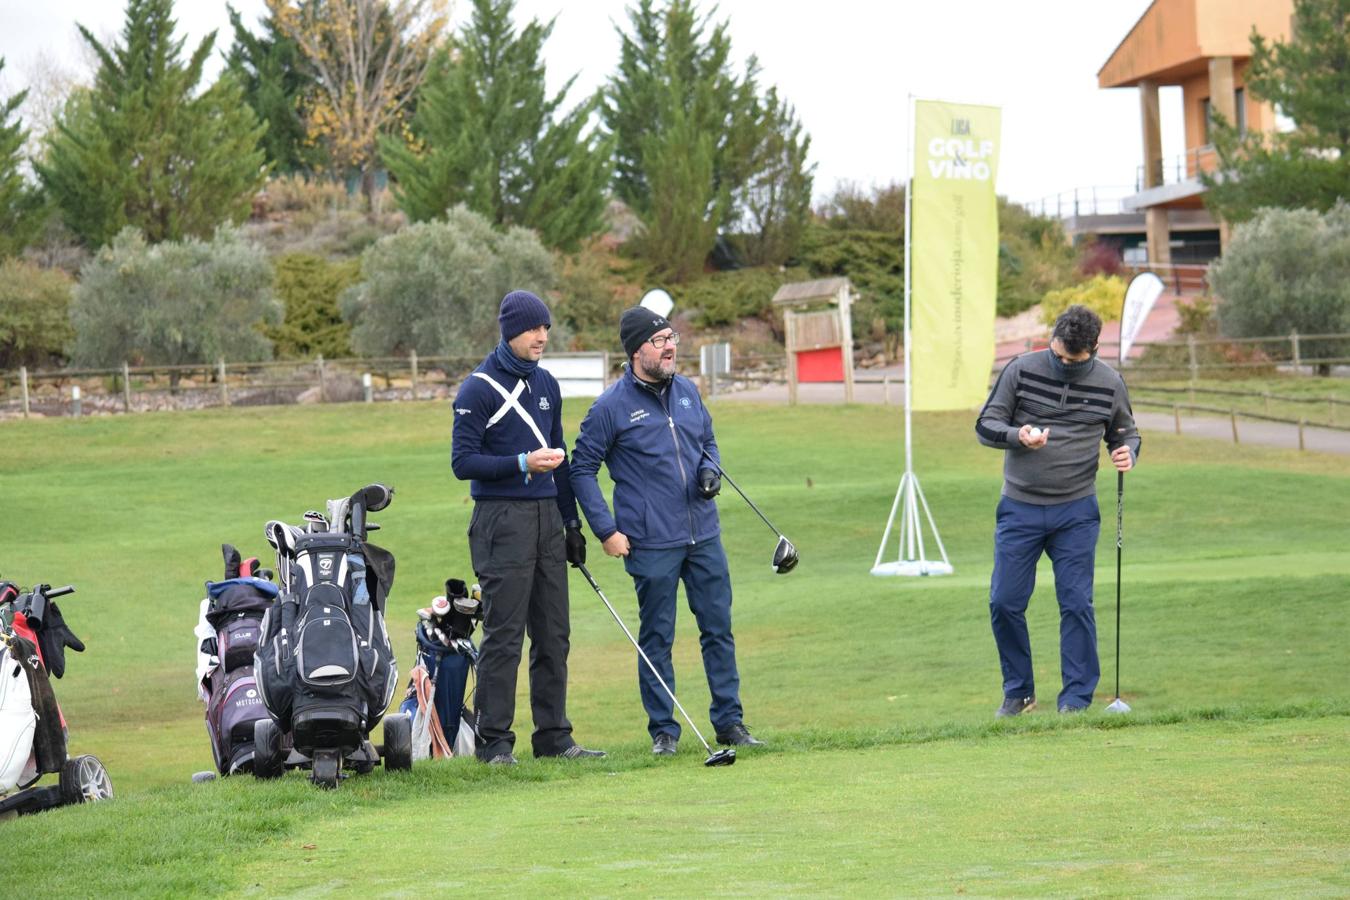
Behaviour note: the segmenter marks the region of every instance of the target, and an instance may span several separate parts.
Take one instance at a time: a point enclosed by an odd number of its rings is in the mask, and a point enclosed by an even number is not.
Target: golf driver
[[[710,767],[730,766],[736,762],[735,748],[729,748],[714,752],[704,737],[631,633],[584,564],[575,564],[605,605],[615,620],[638,652],[642,659],[698,737],[708,753],[704,765]]]
[[[767,518],[751,500],[727,474],[705,449],[702,454],[714,467],[721,478],[725,479],[759,517],[779,538],[773,554],[772,568],[776,574],[785,575],[792,571],[800,561],[795,546]]]
[[[1123,500],[1124,472],[1118,471],[1118,479],[1116,531],[1117,564],[1116,569],[1116,657],[1115,666],[1116,670],[1115,699],[1106,709],[1107,712],[1123,714],[1131,711],[1130,706],[1120,698],[1120,633],[1121,611],[1121,567],[1123,540]]]

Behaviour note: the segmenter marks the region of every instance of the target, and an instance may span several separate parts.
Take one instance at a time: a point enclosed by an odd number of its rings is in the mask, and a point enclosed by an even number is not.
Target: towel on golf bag
[[[12,639],[12,659],[25,673],[32,708],[36,716],[35,728],[32,737],[31,752],[36,770],[30,778],[39,774],[59,772],[67,757],[66,732],[50,680],[36,643],[26,637],[23,632],[30,632],[24,613],[15,613],[13,627],[16,633]]]
[[[454,752],[444,733],[433,696],[435,685],[428,673],[425,663],[421,659],[411,672],[410,691],[412,695],[412,747],[414,760],[452,757]],[[406,711],[408,706],[406,700],[400,711]]]

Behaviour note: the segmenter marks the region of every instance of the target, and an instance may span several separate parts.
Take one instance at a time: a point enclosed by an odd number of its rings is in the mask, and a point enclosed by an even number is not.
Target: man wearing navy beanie
[[[468,532],[473,567],[482,591],[484,615],[474,700],[478,759],[491,764],[514,764],[514,718],[517,675],[525,633],[530,634],[530,698],[534,727],[532,746],[535,757],[602,758],[606,753],[577,746],[565,711],[570,630],[566,565],[585,562],[585,543],[568,474],[568,463],[562,433],[562,402],[557,379],[538,365],[548,341],[551,318],[547,305],[531,292],[519,290],[505,294],[498,315],[502,341],[461,385],[455,400],[451,466],[456,478],[469,481],[475,503]]]

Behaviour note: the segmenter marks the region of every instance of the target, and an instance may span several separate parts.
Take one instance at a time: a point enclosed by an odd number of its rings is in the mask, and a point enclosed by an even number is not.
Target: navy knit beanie
[[[626,354],[630,358],[636,353],[643,343],[656,333],[671,326],[670,322],[663,316],[643,307],[632,307],[623,312],[620,323],[620,339]]]
[[[506,294],[501,303],[499,317],[500,330],[503,339],[508,341],[521,334],[542,325],[551,327],[551,316],[547,305],[535,295],[527,291],[517,290]]]

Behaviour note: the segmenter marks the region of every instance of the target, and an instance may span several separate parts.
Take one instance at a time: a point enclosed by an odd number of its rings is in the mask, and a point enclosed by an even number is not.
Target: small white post
[[[22,409],[23,418],[28,418],[30,413],[30,403],[28,377],[26,366],[20,366],[20,378]]]
[[[130,406],[129,365],[124,361],[122,368],[122,389],[124,412],[130,413]]]
[[[82,413],[82,409],[81,388],[77,385],[73,385],[71,394],[72,400],[72,415],[76,418],[81,417]]]
[[[416,350],[411,350],[410,355],[411,387],[411,398],[416,401],[418,392],[418,356]]]
[[[362,374],[362,382],[365,402],[369,403],[373,402],[373,390],[372,377],[371,373],[367,372]]]

